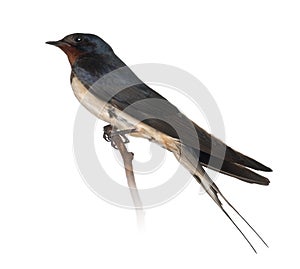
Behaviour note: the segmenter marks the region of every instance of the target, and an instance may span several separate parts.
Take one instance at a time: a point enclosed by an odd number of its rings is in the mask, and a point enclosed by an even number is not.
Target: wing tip
[[[266,170],[263,171],[268,172],[273,172],[273,170],[271,168],[267,167],[266,166]]]
[[[229,158],[228,161],[236,163],[247,167],[256,170],[266,172],[272,172],[273,170],[269,167],[256,160],[237,151],[236,151],[230,147],[227,146],[227,151],[229,155],[224,158],[228,157]]]
[[[261,185],[268,186],[270,184],[270,180],[268,178],[264,178],[264,180],[258,182],[258,181],[252,183],[260,184]]]
[[[273,170],[269,167],[262,164],[254,160],[256,163],[256,167],[253,167],[253,169],[265,172],[273,172]]]

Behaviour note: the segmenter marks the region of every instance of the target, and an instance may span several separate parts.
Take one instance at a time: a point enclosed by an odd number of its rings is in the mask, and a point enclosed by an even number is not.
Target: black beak
[[[46,44],[57,46],[58,46],[60,41],[50,41],[46,42]]]
[[[46,44],[53,45],[59,47],[63,46],[64,45],[71,46],[69,44],[61,40],[57,41],[50,41],[46,42]]]

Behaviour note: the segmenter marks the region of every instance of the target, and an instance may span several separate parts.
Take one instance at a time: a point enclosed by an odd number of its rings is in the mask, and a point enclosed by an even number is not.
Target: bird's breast
[[[71,84],[74,94],[78,100],[86,109],[97,117],[107,122],[110,122],[110,116],[108,112],[111,105],[106,102],[103,101],[96,97],[91,93],[90,92],[76,76],[73,76],[71,80]]]
[[[108,103],[98,98],[90,92],[76,76],[72,76],[71,85],[74,93],[76,97],[83,106],[90,112],[98,118],[110,124],[115,127],[119,130],[124,130],[135,129],[136,131],[131,134],[132,136],[145,138],[154,142],[164,147],[171,151],[175,151],[178,150],[178,140],[165,134],[138,120]]]

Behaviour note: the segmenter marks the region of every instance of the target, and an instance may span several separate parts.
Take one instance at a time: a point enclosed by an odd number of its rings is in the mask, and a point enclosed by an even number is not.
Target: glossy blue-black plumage
[[[77,49],[79,53],[77,58],[72,65],[72,76],[76,76],[92,94],[101,99],[109,102],[114,106],[121,110],[126,110],[126,113],[140,120],[161,132],[173,137],[181,140],[181,143],[189,147],[199,155],[199,162],[213,169],[220,169],[223,173],[228,174],[248,182],[267,185],[269,180],[247,169],[246,167],[264,171],[271,171],[271,169],[253,159],[242,154],[225,145],[222,141],[212,136],[204,130],[195,124],[185,116],[173,105],[162,96],[145,84],[117,57],[112,49],[107,43],[97,36],[89,34],[72,34],[62,40]],[[212,143],[215,147],[212,155]],[[179,136],[177,130],[181,131]]]

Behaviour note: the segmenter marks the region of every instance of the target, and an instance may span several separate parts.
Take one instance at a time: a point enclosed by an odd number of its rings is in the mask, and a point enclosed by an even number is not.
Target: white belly
[[[178,151],[178,140],[158,131],[155,129],[143,123],[109,104],[99,99],[87,90],[83,84],[74,76],[71,83],[74,94],[79,101],[84,107],[98,118],[110,124],[120,130],[136,129],[135,133],[131,133],[132,136],[141,137],[145,138],[157,143],[171,151]],[[114,117],[113,115],[109,112],[113,112]]]

